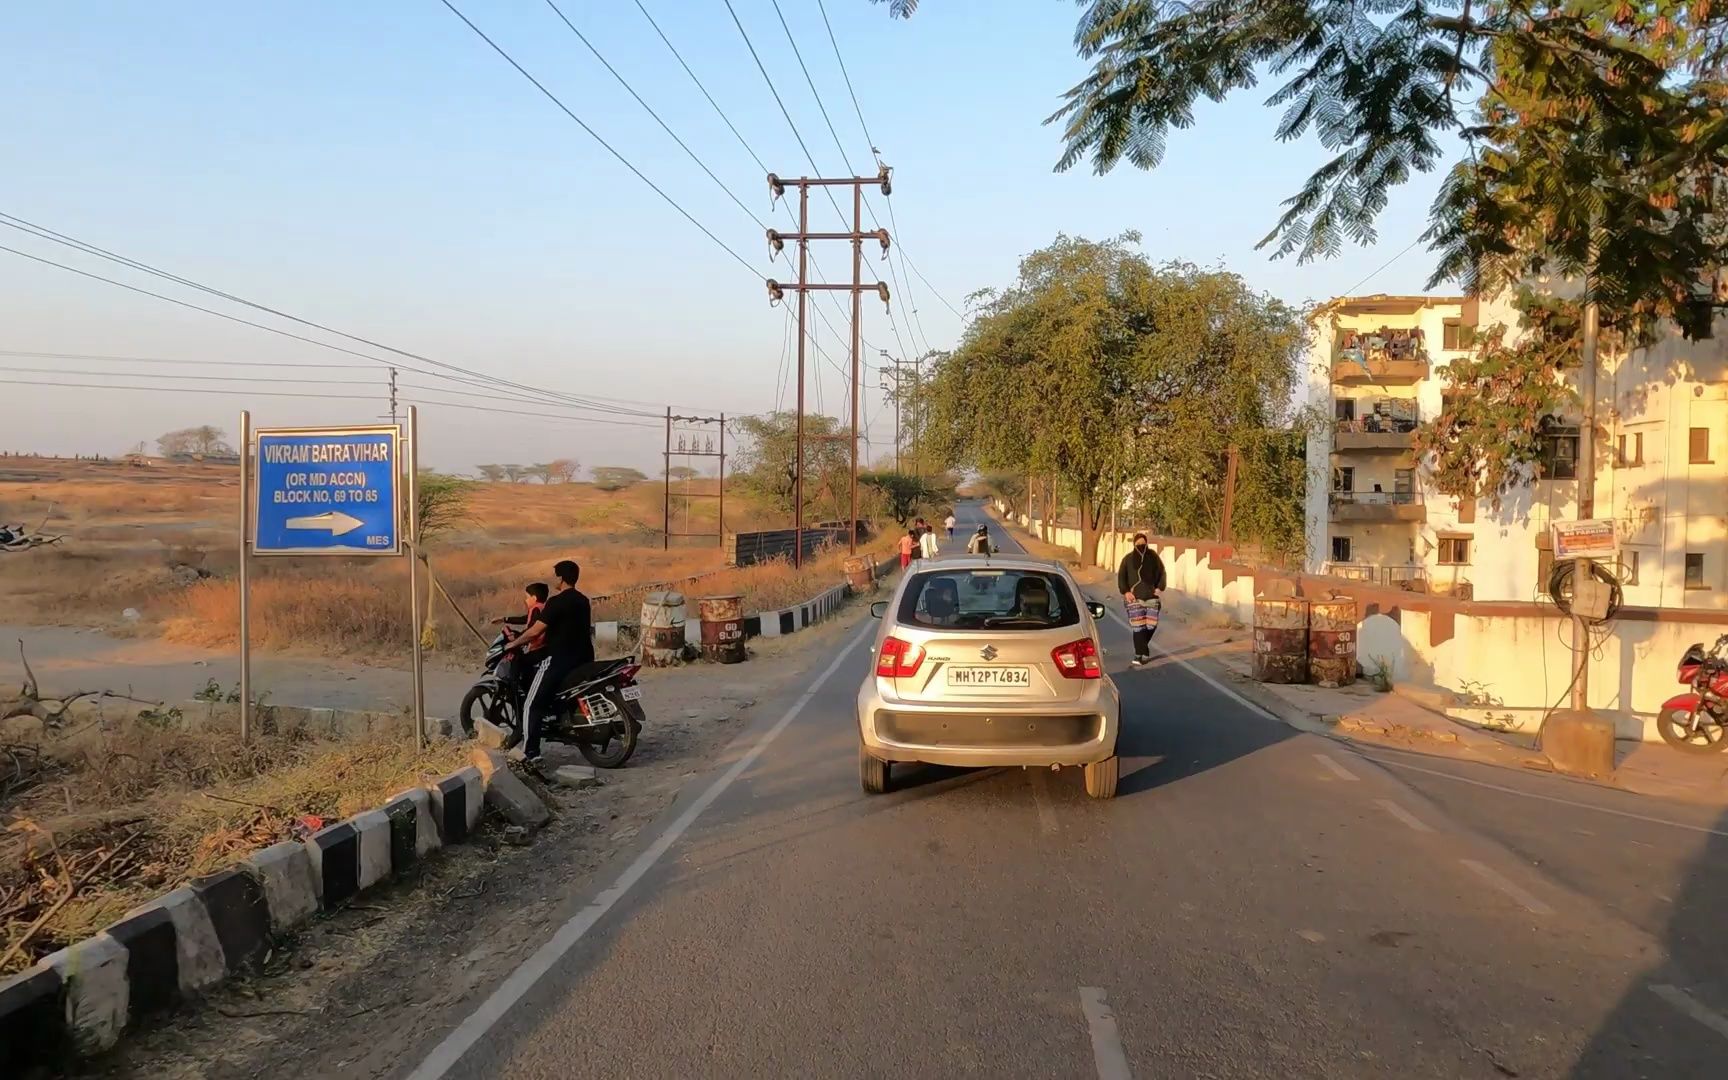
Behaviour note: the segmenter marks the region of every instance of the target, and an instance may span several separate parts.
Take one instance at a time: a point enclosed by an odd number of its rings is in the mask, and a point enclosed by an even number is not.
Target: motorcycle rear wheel
[[[598,768],[614,769],[623,766],[633,754],[636,749],[641,722],[632,709],[612,724],[604,742],[591,742],[585,741],[578,743],[578,750],[589,763]]]
[[[1728,729],[1706,710],[1700,711],[1696,728],[1691,726],[1691,713],[1682,709],[1671,709],[1660,712],[1656,722],[1660,736],[1669,746],[1687,753],[1702,754],[1716,753],[1728,748]]]
[[[473,738],[476,730],[475,719],[482,719],[501,727],[513,727],[515,722],[513,709],[490,687],[483,685],[474,685],[465,695],[459,708],[459,720],[464,738]]]

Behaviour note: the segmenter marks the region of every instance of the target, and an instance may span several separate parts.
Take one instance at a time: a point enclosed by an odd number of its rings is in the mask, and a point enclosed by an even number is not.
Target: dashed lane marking
[[[1095,987],[1079,987],[1079,994],[1083,1013],[1087,1023],[1093,1050],[1096,1070],[1099,1080],[1131,1080],[1132,1076],[1123,1046],[1115,1016],[1107,1002],[1104,989]]]
[[[1358,777],[1329,755],[1324,753],[1316,753],[1312,756],[1336,777],[1346,781],[1356,781]]]
[[[1728,1039],[1728,1019],[1703,1005],[1683,989],[1669,984],[1657,984],[1650,987],[1652,992],[1679,1011]]]
[[[1553,908],[1497,871],[1478,861],[1466,858],[1459,861],[1490,885],[1497,889],[1534,915],[1547,916],[1554,914]]]
[[[1435,830],[1396,802],[1385,799],[1379,799],[1375,802],[1389,815],[1415,831],[1425,833],[1431,833]]]

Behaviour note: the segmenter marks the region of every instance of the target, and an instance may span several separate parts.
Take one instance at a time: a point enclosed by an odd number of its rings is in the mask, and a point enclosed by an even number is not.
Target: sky
[[[71,0],[13,8],[0,47],[7,166],[0,170],[0,211],[183,277],[422,358],[411,359],[254,311],[16,230],[0,227],[0,245],[364,354],[355,356],[199,313],[0,250],[0,450],[115,455],[171,429],[210,422],[234,434],[242,408],[261,426],[371,423],[387,412],[388,366],[399,364],[400,397],[420,402],[422,462],[445,470],[561,458],[659,471],[665,408],[687,415],[758,413],[792,406],[789,308],[771,306],[762,277],[796,280],[795,264],[771,259],[762,228],[794,229],[749,150],[782,177],[812,174],[794,124],[822,176],[875,168],[816,0],[779,0],[817,93],[807,83],[771,0],[731,0],[793,123],[789,125],[722,0],[559,0],[563,13],[719,179],[718,185],[650,117],[543,0],[451,0],[648,180],[633,173],[437,0],[131,3]],[[1199,109],[1193,129],[1173,133],[1159,169],[1055,173],[1060,131],[1042,123],[1087,68],[1073,53],[1074,4],[1057,0],[929,0],[906,22],[867,0],[823,0],[874,145],[894,171],[892,264],[866,247],[866,275],[881,274],[894,292],[891,315],[866,294],[862,329],[871,365],[956,344],[968,293],[1012,280],[1019,259],[1062,233],[1098,238],[1138,229],[1148,256],[1222,266],[1294,305],[1351,292],[1420,292],[1431,265],[1417,239],[1439,176],[1419,177],[1393,197],[1377,242],[1307,266],[1254,249],[1286,199],[1327,155],[1315,139],[1278,144],[1271,83]],[[833,413],[846,408],[844,294],[813,295],[808,407]],[[861,397],[874,457],[892,451],[893,418],[873,366]],[[730,131],[644,17],[645,7],[751,148]],[[826,280],[850,274],[844,242],[811,245]],[[843,218],[816,194],[811,229],[843,231]],[[890,206],[873,188],[866,197],[885,227]]]

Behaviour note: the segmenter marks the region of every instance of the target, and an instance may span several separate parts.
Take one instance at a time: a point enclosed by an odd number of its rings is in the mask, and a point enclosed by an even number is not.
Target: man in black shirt
[[[524,759],[531,763],[540,759],[542,721],[553,708],[557,693],[573,670],[594,660],[591,607],[589,599],[575,588],[581,571],[577,563],[563,559],[552,567],[559,589],[542,607],[534,623],[524,631],[524,638],[539,633],[539,650],[544,657],[534,673],[523,703]]]

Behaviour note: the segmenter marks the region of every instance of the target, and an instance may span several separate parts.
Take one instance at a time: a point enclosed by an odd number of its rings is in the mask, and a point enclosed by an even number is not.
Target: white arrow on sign
[[[314,530],[326,530],[333,536],[344,535],[360,527],[365,523],[361,520],[342,512],[325,512],[317,515],[289,518],[285,524],[287,529]]]

